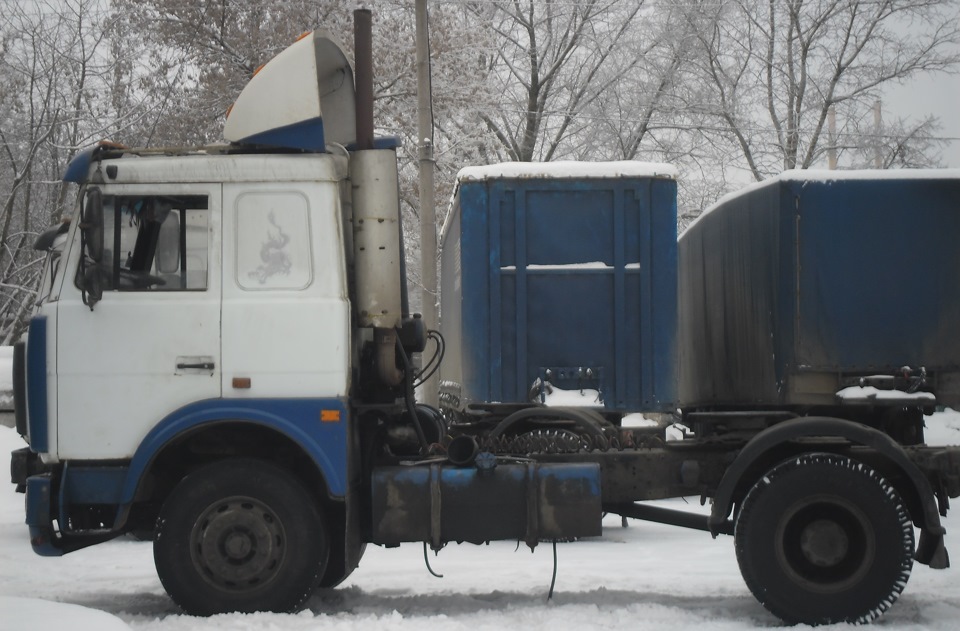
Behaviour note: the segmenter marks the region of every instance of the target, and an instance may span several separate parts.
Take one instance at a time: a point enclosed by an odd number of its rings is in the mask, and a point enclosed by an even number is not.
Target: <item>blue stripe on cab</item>
[[[47,316],[34,316],[30,322],[28,332],[27,364],[28,437],[32,450],[38,453],[46,453],[49,449],[48,414],[47,395]]]

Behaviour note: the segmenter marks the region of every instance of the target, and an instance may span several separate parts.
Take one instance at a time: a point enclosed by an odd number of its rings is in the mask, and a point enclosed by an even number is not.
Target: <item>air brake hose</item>
[[[397,351],[401,358],[404,366],[405,402],[408,413],[411,417],[414,428],[420,444],[421,455],[426,456],[430,453],[430,446],[427,440],[419,419],[416,409],[413,382],[413,371],[408,357],[399,338],[396,338],[396,345]]]
[[[405,359],[405,356],[396,329],[376,327],[374,331],[376,354],[376,364],[378,375],[382,383],[392,387],[399,385],[410,370],[402,371],[396,366],[396,353],[394,348],[398,346]]]

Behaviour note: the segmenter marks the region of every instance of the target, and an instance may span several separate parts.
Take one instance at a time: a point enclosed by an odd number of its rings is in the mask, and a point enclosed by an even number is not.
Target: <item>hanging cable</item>
[[[397,353],[400,357],[404,365],[405,402],[407,411],[411,418],[411,421],[417,435],[421,450],[421,456],[427,456],[430,452],[430,445],[425,436],[416,408],[415,400],[412,368],[408,357],[398,336],[396,342]]]
[[[443,578],[443,575],[438,573],[433,570],[430,564],[427,549],[427,543],[423,541],[423,551],[425,564],[428,570],[431,575],[437,578]]]
[[[554,539],[552,543],[553,551],[553,570],[552,577],[547,599],[549,601],[552,599],[557,575],[558,562],[557,549],[557,543]]]
[[[422,386],[438,369],[443,360],[445,353],[445,341],[442,335],[436,330],[431,329],[428,333],[428,339],[432,339],[436,346],[433,354],[428,361],[415,376],[414,388]]]

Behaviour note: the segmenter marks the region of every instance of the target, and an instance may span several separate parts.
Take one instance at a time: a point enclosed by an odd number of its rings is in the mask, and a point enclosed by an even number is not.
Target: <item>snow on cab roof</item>
[[[556,162],[512,162],[481,166],[466,167],[460,170],[457,177],[458,182],[505,178],[522,179],[545,178],[558,179],[638,177],[652,177],[676,179],[678,170],[671,164],[634,161],[590,162],[570,161],[558,161]]]
[[[785,171],[776,176],[754,183],[725,195],[702,212],[685,230],[689,230],[703,218],[708,215],[715,209],[758,189],[781,182],[826,183],[857,180],[864,181],[876,181],[952,179],[960,179],[960,169],[954,168],[944,169],[884,169],[848,170],[799,169]]]

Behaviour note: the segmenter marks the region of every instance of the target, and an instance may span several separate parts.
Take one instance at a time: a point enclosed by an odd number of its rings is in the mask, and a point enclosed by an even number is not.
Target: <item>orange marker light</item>
[[[328,410],[324,409],[326,410],[321,410],[320,418],[321,422],[339,422],[341,419],[341,415],[340,410],[332,409],[334,410]]]

